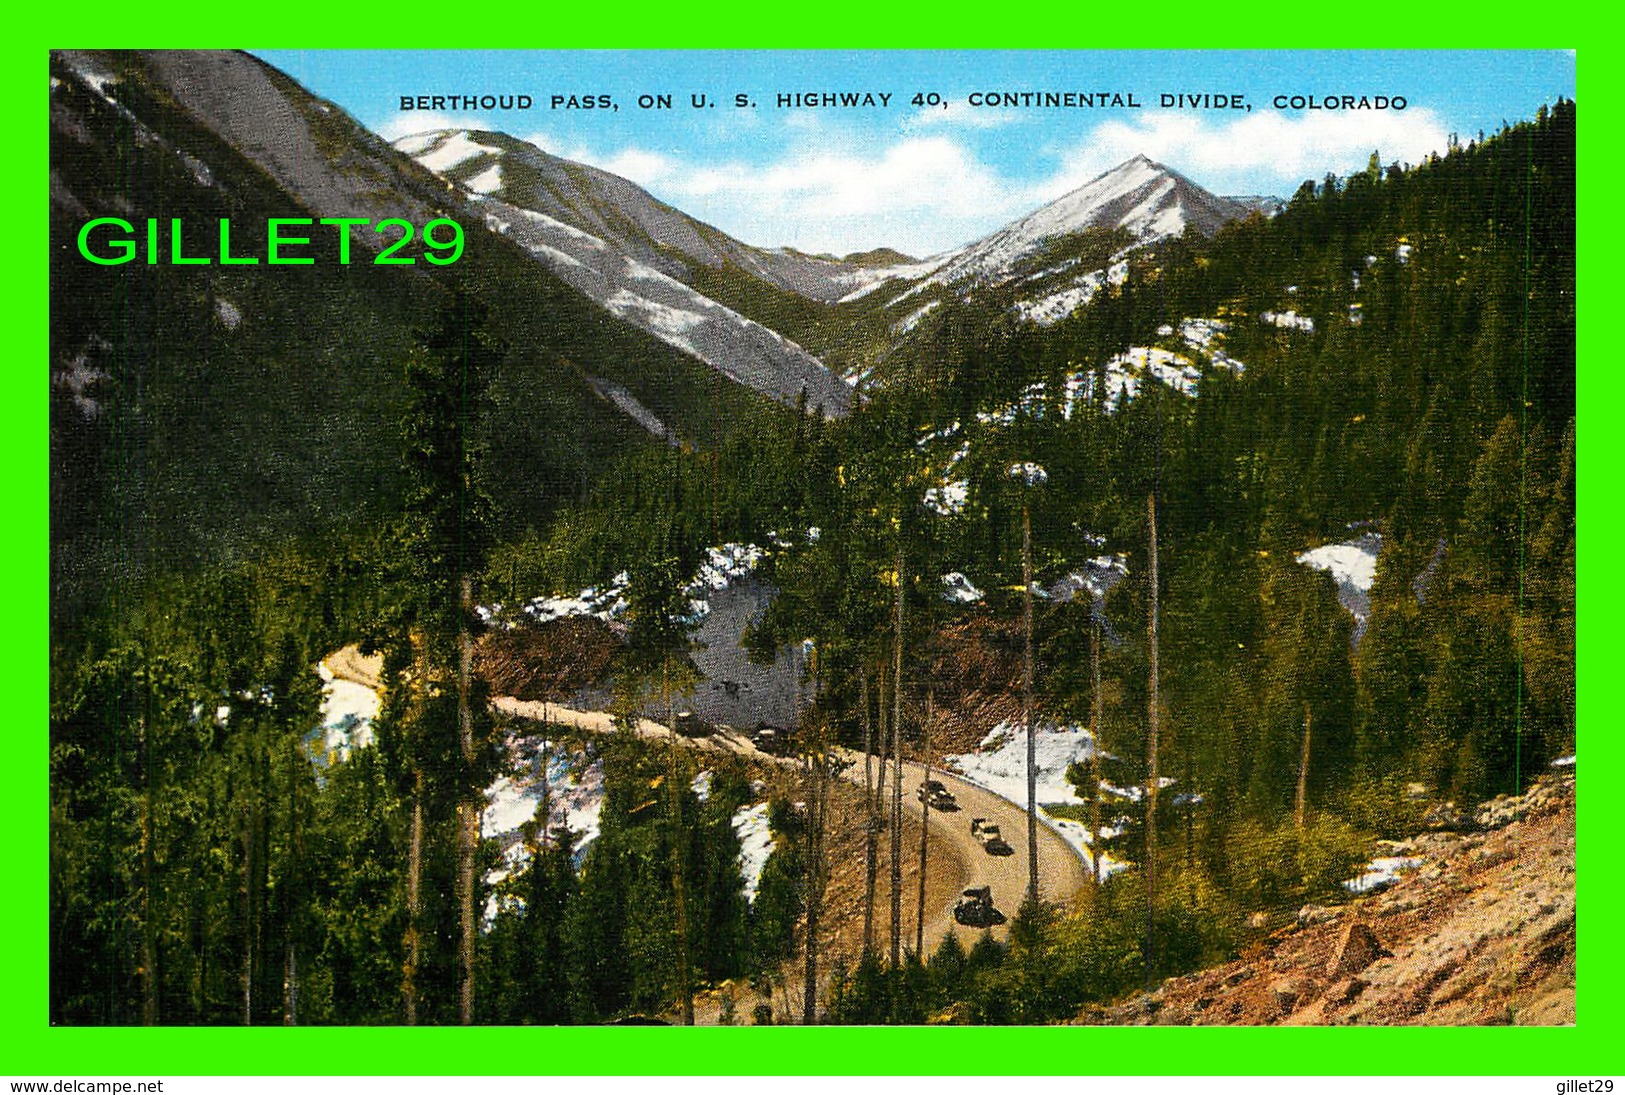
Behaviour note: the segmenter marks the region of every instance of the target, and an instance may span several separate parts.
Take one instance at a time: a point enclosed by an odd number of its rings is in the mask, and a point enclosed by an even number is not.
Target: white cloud
[[[1342,175],[1365,167],[1372,150],[1378,151],[1384,163],[1422,161],[1432,151],[1444,152],[1448,138],[1445,124],[1426,107],[1402,111],[1317,111],[1292,114],[1270,110],[1252,112],[1226,124],[1213,124],[1197,116],[1159,112],[1134,123],[1107,121],[1096,128],[1085,143],[1063,154],[1063,168],[1046,188],[1054,198],[1140,152],[1184,174],[1206,188],[1225,194],[1258,189],[1263,179],[1285,198],[1306,178],[1321,179],[1329,170]]]
[[[1023,211],[1020,194],[962,144],[945,136],[916,136],[877,148],[799,150],[761,166],[734,159],[720,164],[685,163],[663,153],[630,148],[592,162],[647,187],[660,198],[751,243],[766,246],[789,245],[808,250],[844,253],[885,245],[920,255],[971,239]]]
[[[626,148],[608,158],[596,162],[594,166],[636,182],[645,187],[662,186],[675,179],[680,179],[684,172],[682,166],[670,156],[661,152],[635,148]]]

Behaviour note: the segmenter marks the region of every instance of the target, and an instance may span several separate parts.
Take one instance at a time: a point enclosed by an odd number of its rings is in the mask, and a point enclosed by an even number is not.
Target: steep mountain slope
[[[627,448],[679,438],[712,440],[775,411],[753,391],[720,381],[715,369],[608,315],[468,211],[463,194],[261,62],[239,53],[77,52],[53,54],[51,72],[51,313],[53,592],[65,614],[107,595],[109,573],[137,574],[229,557],[270,541],[364,523],[391,510],[399,487],[400,363],[458,294],[484,312],[486,329],[506,347],[483,426],[499,526],[523,529],[588,488]],[[86,220],[111,214],[140,226],[145,218],[182,222],[187,254],[207,253],[220,219],[230,220],[235,254],[262,254],[269,217],[458,218],[468,234],[463,257],[452,266],[375,266],[368,260],[384,235],[352,229],[352,263],[340,264],[333,230],[311,231],[310,266],[93,265],[77,254],[76,234]]]
[[[619,176],[559,159],[503,134],[454,130],[402,138],[395,146],[476,195],[469,203],[471,213],[482,213],[487,227],[514,240],[579,292],[624,321],[707,363],[735,380],[784,403],[795,403],[805,391],[808,405],[830,414],[844,413],[850,400],[850,389],[798,344],[686,284],[703,271],[729,269],[740,277],[816,298],[838,294],[858,268],[792,253],[758,251],[663,204]]]
[[[771,285],[817,301],[835,301],[874,279],[873,269],[907,257],[891,252],[853,256],[843,260],[748,245],[658,200],[630,180],[590,166],[559,158],[509,135],[488,131],[440,130],[400,138],[394,146],[466,189],[545,215],[589,233],[621,252],[679,281],[691,282],[699,269],[729,266]]]

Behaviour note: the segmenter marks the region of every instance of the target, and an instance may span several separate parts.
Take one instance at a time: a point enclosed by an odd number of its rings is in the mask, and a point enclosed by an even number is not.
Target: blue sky
[[[922,257],[977,238],[1141,152],[1219,193],[1290,195],[1303,180],[1362,169],[1375,149],[1385,161],[1417,162],[1459,132],[1463,141],[1533,115],[1540,104],[1575,95],[1575,56],[1569,51],[1256,52],[630,51],[263,51],[261,56],[389,139],[448,125],[494,129],[531,141],[547,151],[624,175],[669,203],[750,243],[841,254],[885,245]],[[972,95],[1023,91],[1131,93],[1141,107],[1067,108],[972,106]],[[531,110],[401,110],[402,95],[531,95]],[[889,92],[885,108],[780,108],[775,97],[800,92]],[[1404,110],[1278,109],[1275,96],[1337,96],[1404,97]],[[1161,96],[1182,93],[1240,95],[1251,110],[1165,108]],[[552,108],[553,96],[609,96],[618,110]],[[639,97],[669,95],[673,109],[639,109]],[[947,106],[912,106],[916,93],[941,95]],[[756,106],[735,108],[737,93]],[[692,107],[696,94],[716,106]]]

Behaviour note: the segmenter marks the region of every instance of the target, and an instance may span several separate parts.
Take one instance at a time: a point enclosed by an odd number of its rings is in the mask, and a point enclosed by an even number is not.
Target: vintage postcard
[[[50,55],[51,808],[49,1018],[54,1025],[1562,1025],[1575,1023],[1575,59],[1572,52],[58,51]]]

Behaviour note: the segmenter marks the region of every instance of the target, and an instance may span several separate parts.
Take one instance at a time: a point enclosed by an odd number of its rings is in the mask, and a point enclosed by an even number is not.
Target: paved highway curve
[[[931,810],[927,821],[932,835],[957,857],[958,877],[969,879],[970,886],[990,885],[996,908],[1012,918],[1025,896],[1028,879],[1025,808],[952,774],[933,767],[931,777],[942,782],[955,797],[959,809],[948,811]],[[1069,904],[1089,881],[1088,866],[1071,845],[1054,830],[1040,822],[1039,835],[1040,894],[1046,901]],[[575,710],[551,703],[496,696],[492,706],[508,714],[598,733],[614,730],[614,718],[605,712]],[[744,734],[724,727],[706,738],[680,738],[686,745],[700,750],[748,755],[764,763],[799,767],[800,760],[761,752]],[[378,658],[362,656],[352,645],[331,655],[323,663],[333,675],[375,689],[380,686]],[[951,905],[928,911],[925,928],[928,951],[950,929],[969,947],[981,930],[955,924]],[[999,826],[1014,855],[991,856],[970,833],[971,818],[982,817]],[[916,794],[926,775],[923,764],[904,761],[904,809],[918,819],[925,811]],[[862,752],[841,749],[838,754],[848,762],[842,776],[861,786],[864,778]],[[656,721],[641,719],[637,730],[641,736],[665,741],[671,732]],[[889,867],[889,847],[883,840],[882,890]],[[905,856],[917,856],[917,846],[905,848]],[[905,909],[913,909],[913,894],[905,899]],[[1008,925],[994,930],[1003,936]],[[912,914],[905,920],[912,929]],[[904,936],[911,943],[911,929]]]

